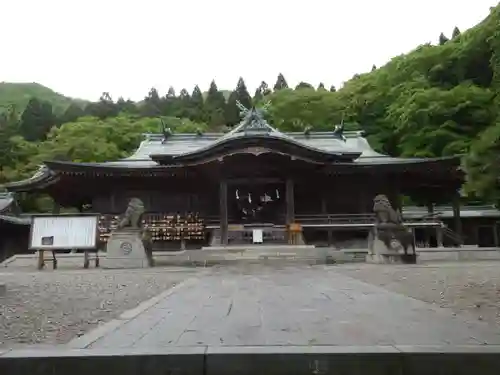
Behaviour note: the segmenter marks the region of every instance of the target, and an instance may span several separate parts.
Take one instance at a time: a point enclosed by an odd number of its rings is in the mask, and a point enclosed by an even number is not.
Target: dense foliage
[[[160,115],[174,132],[223,131],[240,121],[236,101],[248,106],[270,101],[269,120],[278,129],[300,131],[307,129],[332,130],[335,123],[343,121],[350,127],[365,129],[374,148],[391,155],[430,157],[463,154],[463,166],[468,175],[464,190],[470,195],[497,202],[500,197],[499,181],[500,169],[500,6],[491,9],[491,14],[479,25],[463,33],[456,28],[448,38],[444,33],[436,37],[436,45],[423,45],[408,54],[395,57],[383,67],[373,67],[370,73],[356,75],[338,90],[333,86],[327,90],[322,83],[316,88],[306,82],[301,82],[294,88],[289,87],[285,78],[281,73],[274,84],[262,82],[254,93],[249,93],[243,78],[239,79],[234,90],[230,92],[221,91],[213,80],[207,93],[203,93],[197,85],[191,93],[184,89],[177,93],[171,87],[163,97],[153,87],[140,103],[122,99],[114,100],[105,92],[97,102],[84,104],[71,101],[63,112],[54,111],[48,101],[34,95],[20,114],[13,105],[5,108],[0,119],[0,181],[15,180],[28,176],[43,160],[54,159],[81,161],[100,161],[120,158],[131,152],[137,145],[143,133],[160,131]]]

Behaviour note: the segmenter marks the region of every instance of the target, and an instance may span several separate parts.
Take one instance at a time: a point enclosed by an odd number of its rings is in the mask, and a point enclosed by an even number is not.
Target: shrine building
[[[145,224],[152,231],[156,249],[175,249],[180,247],[195,248],[212,245],[247,244],[252,242],[252,230],[262,228],[264,243],[287,243],[290,230],[300,230],[305,244],[341,245],[350,241],[366,239],[367,225],[373,222],[372,209],[374,196],[385,193],[395,209],[401,209],[401,196],[409,196],[427,202],[428,209],[418,220],[431,216],[435,202],[446,201],[452,204],[451,230],[458,236],[462,236],[459,190],[463,181],[459,157],[419,158],[395,158],[374,151],[361,131],[343,131],[343,126],[336,126],[334,130],[321,132],[308,131],[285,133],[274,128],[264,119],[262,110],[253,108],[244,111],[241,123],[227,133],[172,134],[167,128],[160,134],[147,134],[135,152],[125,159],[100,163],[80,163],[54,160],[46,161],[31,178],[6,185],[10,192],[36,192],[50,195],[60,207],[76,207],[83,212],[94,212],[100,215],[101,243],[105,243],[118,218],[125,210],[130,198],[139,197],[146,207]]]

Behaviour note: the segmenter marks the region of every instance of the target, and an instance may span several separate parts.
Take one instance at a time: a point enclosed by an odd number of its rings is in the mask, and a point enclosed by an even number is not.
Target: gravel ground
[[[381,286],[389,290],[431,303],[436,304],[444,308],[449,308],[458,313],[471,313],[475,318],[500,326],[500,262],[489,261],[487,262],[435,263],[435,264],[407,266],[403,265],[375,265],[367,264],[338,266],[338,272],[366,282]]]
[[[194,269],[172,268],[156,268],[151,270],[98,270],[46,271],[42,272],[4,271],[0,272],[0,283],[7,284],[7,295],[0,298],[0,347],[7,347],[11,348],[36,344],[50,345],[67,343],[73,338],[96,327],[101,323],[111,320],[125,311],[136,307],[139,303],[152,297],[190,277],[201,271]]]

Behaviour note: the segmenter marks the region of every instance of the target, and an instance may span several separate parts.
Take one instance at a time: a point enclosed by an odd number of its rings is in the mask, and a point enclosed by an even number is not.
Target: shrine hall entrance
[[[228,181],[227,201],[228,203],[228,220],[230,224],[272,224],[284,225],[286,221],[286,186],[285,182],[275,181],[268,181],[250,180],[245,182],[237,181]]]

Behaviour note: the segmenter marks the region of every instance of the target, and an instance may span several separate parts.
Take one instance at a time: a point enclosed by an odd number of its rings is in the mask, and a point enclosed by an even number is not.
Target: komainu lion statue
[[[122,218],[119,222],[117,226],[117,230],[127,229],[131,229],[140,230],[141,239],[148,259],[149,264],[151,267],[154,266],[153,254],[153,248],[152,237],[150,231],[146,228],[144,228],[142,221],[145,211],[145,207],[141,199],[137,198],[131,198],[129,202],[126,210]]]
[[[375,215],[375,223],[372,236],[377,238],[384,243],[388,251],[395,251],[400,247],[404,249],[404,254],[408,254],[408,248],[411,247],[415,253],[415,248],[413,234],[409,229],[405,227],[400,213],[393,208],[387,196],[381,194],[376,196],[374,199],[373,211]]]
[[[142,229],[142,218],[145,211],[144,205],[141,199],[137,198],[132,198],[129,202],[126,210],[122,218],[118,224],[117,229],[131,228],[134,229]]]

